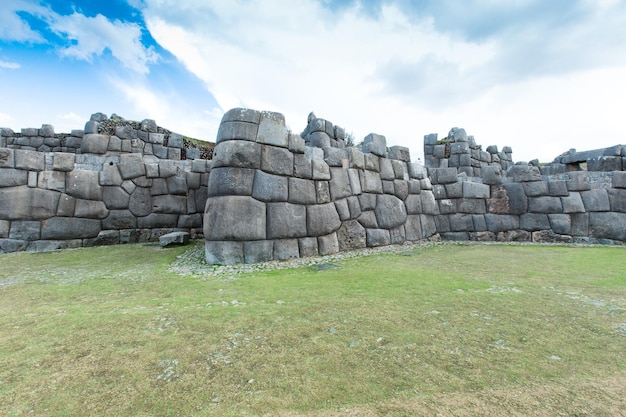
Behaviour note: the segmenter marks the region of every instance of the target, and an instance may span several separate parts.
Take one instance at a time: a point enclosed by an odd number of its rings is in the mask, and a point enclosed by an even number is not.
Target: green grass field
[[[305,267],[235,275],[177,274],[169,266],[190,247],[166,249],[151,245],[129,245],[39,253],[4,254],[0,259],[0,415],[15,416],[345,416],[480,415],[507,416],[617,416],[626,414],[626,247],[590,247],[442,244],[408,249],[404,253],[374,255],[333,262],[336,268],[321,270]]]

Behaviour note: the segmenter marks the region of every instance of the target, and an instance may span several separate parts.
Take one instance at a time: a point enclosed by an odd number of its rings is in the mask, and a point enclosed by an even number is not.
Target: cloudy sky
[[[408,146],[415,160],[422,156],[423,136],[433,132],[444,138],[452,127],[462,127],[482,145],[512,146],[515,161],[549,160],[572,147],[582,151],[626,142],[626,0],[144,0],[1,0],[0,5],[0,126],[15,129],[53,124],[58,133],[82,128],[92,112],[115,113],[130,120],[155,119],[159,125],[186,135],[213,141],[223,112],[236,106],[283,112],[292,131],[301,132],[311,111],[353,133],[358,142],[371,131],[385,135],[389,145]]]

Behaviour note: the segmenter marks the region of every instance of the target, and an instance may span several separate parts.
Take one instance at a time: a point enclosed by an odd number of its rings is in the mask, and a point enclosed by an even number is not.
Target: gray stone
[[[136,177],[131,180],[137,187],[150,188],[152,185],[153,180],[143,176],[140,177]],[[169,181],[171,178],[166,179]],[[183,194],[185,193],[184,191]]]
[[[41,223],[38,221],[12,221],[11,224],[10,232],[8,237],[11,239],[20,240],[32,241],[40,239],[40,235]]]
[[[263,240],[261,241],[252,241],[244,242],[243,250],[244,252],[244,262],[247,264],[257,263],[261,262],[265,262],[273,260],[274,242],[267,240]]]
[[[603,171],[607,172],[616,171],[622,171],[622,156],[601,156],[600,157],[588,159],[587,162],[587,171]]]
[[[327,133],[323,132],[316,131],[309,134],[306,138],[307,143],[310,147],[323,148],[331,147],[331,138]]]
[[[611,207],[608,194],[606,189],[595,189],[591,190],[585,191],[580,192],[581,197],[585,207],[585,211],[589,212],[596,211],[610,211]]]
[[[385,136],[380,135],[371,133],[364,138],[363,147],[363,151],[366,153],[371,153],[381,157],[386,155],[386,140]]]
[[[177,214],[186,214],[187,212],[186,197],[182,196],[170,195],[160,195],[152,197],[152,212],[156,213]]]
[[[458,172],[456,168],[439,168],[434,170],[434,175],[437,184],[446,184],[453,183],[458,181]]]
[[[475,195],[476,191],[480,195],[481,191],[480,189],[476,190],[472,190],[471,186],[467,187],[465,186],[466,182],[454,182],[456,183],[445,184],[445,186],[439,185],[433,185],[433,192],[436,192],[436,187],[445,187],[446,194],[447,198],[460,198],[465,197],[471,195]],[[464,196],[464,188],[468,188],[468,192]],[[437,194],[434,195],[438,198]]]
[[[370,210],[374,210],[376,206],[377,202],[377,195],[375,194],[363,194],[359,196],[358,197],[360,205],[362,211]]]
[[[102,229],[113,229],[117,230],[122,229],[135,229],[137,226],[137,219],[130,211],[126,210],[110,210],[107,218],[102,220]]]
[[[524,190],[525,194],[529,197],[545,196],[549,194],[548,189],[548,183],[544,181],[535,181],[533,182],[526,182],[522,183]]]
[[[357,148],[353,147],[347,147],[346,150],[350,163],[350,168],[363,169],[365,168],[365,160],[363,152]]]
[[[265,145],[262,150],[261,159],[261,167],[263,171],[275,174],[293,176],[293,166],[294,156],[292,152],[285,148],[280,148],[275,146]]]
[[[552,231],[557,234],[565,235],[569,235],[572,231],[571,222],[571,217],[566,214],[550,214],[548,215]]]
[[[341,149],[330,147],[323,148],[324,154],[324,161],[331,167],[343,167],[348,168],[348,154],[345,149]]]
[[[332,203],[327,203],[307,207],[307,228],[309,236],[321,236],[330,234],[338,230],[341,225],[341,221],[334,204]]]
[[[15,168],[14,149],[0,148],[0,168]]]
[[[569,195],[567,187],[567,182],[563,180],[549,180],[548,183],[548,194],[551,196],[559,196],[564,197]]]
[[[369,171],[380,172],[380,158],[377,156],[373,154],[369,154],[365,153],[364,156],[365,165],[365,169]]]
[[[311,179],[312,177],[312,161],[303,154],[294,154],[294,171],[293,175],[298,178]]]
[[[299,205],[287,203],[269,203],[267,206],[267,239],[278,239],[306,237],[307,235],[306,207],[303,205]]]
[[[74,215],[75,217],[84,218],[103,219],[107,217],[109,213],[108,209],[102,201],[85,200],[81,199],[77,199],[75,203],[75,210]]]
[[[331,233],[331,234],[323,236],[318,237],[318,249],[320,256],[332,255],[339,252],[339,248],[338,239],[336,233]]]
[[[311,161],[312,173],[312,178],[315,180],[331,180],[330,168],[326,162],[322,160],[314,159]]]
[[[411,179],[408,181],[409,193],[410,194],[420,194],[421,192],[421,181],[419,180]]]
[[[358,196],[351,196],[346,199],[347,201],[351,219],[355,219],[359,217],[362,211],[361,212],[361,207]]]
[[[26,150],[14,150],[14,154],[15,168],[33,171],[43,171],[45,168],[45,157],[44,153],[34,151]]]
[[[295,258],[299,258],[299,245],[297,239],[283,239],[281,240],[275,240],[274,243],[274,256],[273,254],[275,260],[286,260]]]
[[[543,196],[545,197],[534,197],[529,199],[529,212],[536,213],[544,213],[548,214],[555,213],[563,213],[563,208],[561,203],[561,199],[558,197]]]
[[[620,189],[608,189],[608,194],[610,202],[610,207],[611,211],[618,212],[626,212],[626,190]]]
[[[297,154],[304,154],[305,150],[305,142],[303,138],[298,135],[294,134],[289,134],[288,139],[289,143],[288,148],[292,153]]]
[[[186,176],[173,176],[166,179],[167,188],[169,193],[175,195],[187,195],[189,190],[187,182]],[[147,185],[145,186],[150,186],[153,184]]]
[[[520,228],[524,230],[531,231],[551,229],[551,225],[547,214],[527,213],[520,216]]]
[[[87,247],[113,245],[120,243],[120,232],[116,230],[104,230],[100,231],[97,237],[88,239],[83,239],[82,246]]]
[[[457,211],[460,213],[485,214],[487,210],[486,209],[486,203],[485,199],[477,198],[464,198],[460,199],[457,199]]]
[[[380,158],[379,162],[380,172],[380,178],[383,180],[394,180],[395,178],[395,173],[394,173],[392,164],[390,159],[384,158]]]
[[[298,240],[299,245],[300,257],[311,257],[319,255],[318,246],[318,242],[317,238],[302,238]]]
[[[491,199],[487,200],[488,206],[488,212],[496,214],[521,214],[527,212],[528,208],[528,199],[524,192],[522,184],[518,183],[506,183],[499,187],[494,186]]]
[[[589,236],[589,213],[575,213],[570,215],[571,219],[571,234],[574,236]]]
[[[463,182],[463,197],[471,199],[486,199],[490,197],[490,187],[487,185],[478,183],[470,182]]]
[[[429,215],[419,215],[420,219],[423,238],[427,238],[431,239],[436,238],[437,230],[435,222],[434,217]],[[407,231],[407,240],[408,238],[408,229],[405,227]]]
[[[328,181],[315,181],[316,196],[316,200],[318,204],[328,203],[331,202],[330,191],[330,187]]]
[[[0,253],[11,253],[13,252],[24,251],[28,245],[28,241],[24,240],[6,239],[0,239]]]
[[[539,168],[534,166],[528,165],[514,165],[512,168],[512,175],[515,182],[520,182],[541,181],[542,177]]]
[[[413,179],[424,179],[426,176],[426,168],[423,166],[417,163],[408,163],[407,166],[408,173],[410,178]]]
[[[571,243],[574,239],[570,236],[555,234],[552,230],[543,230],[541,231],[532,232],[532,241],[539,243]]]
[[[288,178],[281,176],[269,174],[260,170],[256,170],[252,192],[252,196],[258,200],[262,201],[279,202],[286,202],[289,198],[289,193]]]
[[[338,247],[340,251],[347,251],[366,247],[366,230],[357,220],[349,220],[344,222],[343,222],[337,233]]]
[[[613,171],[612,182],[612,186],[615,188],[626,188],[626,171],[615,171],[614,173]],[[0,167],[1,165],[1,159],[0,157]]]
[[[160,246],[165,247],[173,245],[184,245],[189,242],[190,234],[187,232],[182,232],[172,232],[159,237]]]
[[[193,160],[191,166],[191,171],[194,173],[198,173],[203,174],[207,172],[208,172],[207,167],[207,160],[203,160],[202,159],[198,160]]]
[[[151,119],[143,119],[140,124],[140,128],[142,131],[149,132],[157,132],[158,128],[157,124],[156,124],[155,120]]]
[[[283,115],[275,112],[263,111],[261,114],[257,137],[257,142],[284,148],[288,148],[289,143],[287,130],[285,126],[285,119]]]
[[[222,123],[227,122],[238,121],[257,124],[260,122],[261,112],[252,109],[242,108],[233,108],[225,113],[221,121]]]
[[[406,221],[407,215],[406,208],[403,201],[394,196],[383,194],[377,196],[377,204],[374,211],[376,216],[378,227],[385,229],[392,229],[403,225]]]
[[[85,154],[105,154],[108,150],[109,146],[109,142],[110,136],[93,133],[89,134],[85,134],[81,142],[81,152]]]
[[[311,180],[295,178],[292,177],[288,179],[289,197],[288,201],[291,203],[308,205],[311,204],[315,204],[316,202],[315,182]]]
[[[145,176],[145,166],[142,158],[140,154],[121,154],[120,157],[119,169],[121,176],[124,180],[131,179],[142,176]]]
[[[485,219],[487,226],[488,231],[496,233],[519,229],[520,223],[518,216],[508,215],[485,214]]]
[[[179,216],[177,226],[178,228],[191,229],[202,229],[202,213],[192,213],[194,214],[181,215]]]
[[[407,167],[406,163],[401,161],[395,160],[391,160],[391,162],[393,170],[395,177],[395,179],[402,180],[408,180],[409,178]]]
[[[467,232],[448,232],[444,233],[441,233],[441,236],[442,240],[447,241],[457,241],[455,242],[464,241],[469,241],[470,239],[470,234]]]
[[[569,191],[585,191],[591,189],[589,178],[589,173],[585,171],[575,171],[573,172],[569,172],[568,174],[570,178],[567,184]]]
[[[205,239],[210,240],[223,241],[238,240],[236,241],[253,240],[266,240],[266,205],[250,197],[238,196],[224,196],[208,199],[207,201],[204,218],[204,222],[203,226]]]
[[[7,238],[9,237],[10,227],[11,222],[7,220],[0,220],[0,238]]]
[[[78,239],[92,238],[97,236],[101,229],[101,224],[100,220],[71,217],[53,217],[42,222],[41,239],[46,240],[55,240]]]
[[[99,124],[96,120],[91,120],[87,122],[86,123],[83,130],[84,134],[97,134],[98,132],[98,128]]]
[[[422,214],[422,210],[421,199],[419,195],[410,194],[412,195],[407,196],[406,200],[405,201],[406,210],[408,215],[418,214]]]
[[[381,229],[366,229],[366,242],[368,247],[373,247],[386,246],[390,244],[391,239],[389,230]]]
[[[463,214],[454,214],[449,216],[450,232],[466,232],[474,230],[473,219],[473,215]]]
[[[31,171],[29,173],[28,171],[28,176],[27,185],[32,188],[33,188],[37,187],[38,183],[38,176],[39,172]]]
[[[348,171],[342,168],[330,168],[331,174],[330,186],[330,190],[331,200],[333,201],[348,197],[352,194],[349,177],[348,175]]]
[[[400,146],[393,146],[389,148],[389,153],[388,157],[391,159],[396,160],[407,162],[411,162],[410,156],[410,152],[409,148]]]
[[[350,219],[350,210],[348,204],[347,199],[342,199],[334,202],[337,212],[342,222]]]
[[[589,213],[589,236],[601,239],[611,239],[623,241],[626,241],[626,213],[604,213],[596,212],[594,213]]]
[[[394,186],[394,190],[393,194],[398,198],[402,200],[405,200],[409,194],[409,188],[408,181],[402,180],[394,180],[393,184]]]
[[[348,172],[348,177],[350,185],[350,187],[352,191],[352,195],[358,195],[362,194],[362,190],[359,170],[355,169],[349,169]]]
[[[165,142],[165,135],[161,133],[151,132],[149,134],[148,141],[152,144],[163,145]]]
[[[572,192],[566,197],[561,197],[561,201],[563,208],[563,213],[578,213],[585,212],[585,209],[580,193],[576,192]]]
[[[99,174],[99,181],[100,185],[107,186],[120,186],[123,181],[117,165],[112,163],[110,164],[104,164]]]
[[[152,211],[152,197],[149,188],[136,187],[130,195],[128,208],[135,216],[140,217],[149,215]]]
[[[469,153],[469,145],[467,142],[463,142],[457,143],[459,142],[455,143],[451,143],[450,146],[450,151],[451,155],[465,154]]]
[[[132,181],[128,180],[124,181],[123,181],[121,185],[121,188],[129,194],[132,194],[137,187]]]
[[[231,167],[258,169],[261,167],[261,152],[262,146],[257,143],[240,140],[231,140],[219,143],[215,146],[213,156],[213,167],[220,167],[224,166]]]
[[[473,229],[474,231],[478,232],[482,232],[487,231],[487,226],[484,215],[479,214],[477,215],[472,215]]]
[[[366,193],[370,193],[381,194],[383,191],[383,187],[381,179],[379,173],[372,171],[367,170],[362,172],[361,182],[360,180],[362,192]]]
[[[177,225],[178,215],[174,214],[152,213],[146,216],[137,218],[137,224],[138,228],[155,229],[161,228],[166,229],[175,228]],[[152,232],[153,236],[156,232],[153,230]],[[168,233],[170,232],[168,231],[160,234]]]
[[[244,243],[242,242],[225,241],[221,242],[217,241],[205,241],[205,254],[206,262],[211,265],[231,265],[245,262],[244,251]]]
[[[74,217],[74,211],[76,199],[66,194],[62,194],[59,198],[56,215],[60,217]]]
[[[65,192],[65,181],[66,177],[65,173],[57,171],[44,171],[39,173],[37,186],[40,188],[54,191]]]
[[[195,190],[201,187],[201,174],[193,172],[185,172],[185,179],[186,184],[184,192],[185,193],[189,190]]]
[[[434,215],[439,214],[438,207],[433,192],[428,190],[423,190],[419,196],[421,201],[422,214]]]
[[[20,186],[7,188],[0,188],[0,218],[8,220],[13,220],[30,219],[32,215],[32,206],[33,190],[24,185]],[[0,170],[1,173],[4,170]]]
[[[0,169],[0,187],[14,187],[28,184],[28,172],[26,171],[11,169]]]
[[[208,190],[208,196],[218,196],[241,195],[248,196],[252,195],[253,186],[255,175],[255,170],[240,168],[230,168],[222,167],[212,169],[209,179]]]
[[[176,176],[178,173],[178,168],[175,161],[171,160],[158,160],[159,172],[159,176],[163,178],[168,178],[172,176]]]
[[[377,229],[378,225],[374,211],[370,210],[366,210],[368,211],[362,211],[362,212],[357,219],[360,224],[365,228],[370,228]]]

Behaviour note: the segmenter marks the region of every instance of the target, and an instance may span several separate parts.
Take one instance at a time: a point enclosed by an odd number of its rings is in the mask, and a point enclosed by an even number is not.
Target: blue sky
[[[92,112],[115,113],[131,120],[155,119],[159,125],[186,135],[213,141],[223,112],[238,106],[282,112],[291,130],[302,131],[310,110],[353,133],[358,141],[371,131],[385,135],[389,144],[410,147],[414,161],[421,156],[423,135],[436,132],[443,138],[452,127],[463,127],[482,145],[512,146],[515,161],[537,158],[546,162],[572,147],[582,151],[626,142],[626,0],[379,0],[363,1],[339,0],[115,0],[2,0],[0,7],[0,126],[16,129],[52,124],[59,133],[82,128]]]

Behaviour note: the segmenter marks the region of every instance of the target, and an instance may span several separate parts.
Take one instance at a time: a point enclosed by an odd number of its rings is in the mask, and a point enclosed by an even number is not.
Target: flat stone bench
[[[159,242],[162,247],[173,245],[184,245],[188,243],[191,235],[187,232],[172,232],[159,237]]]

